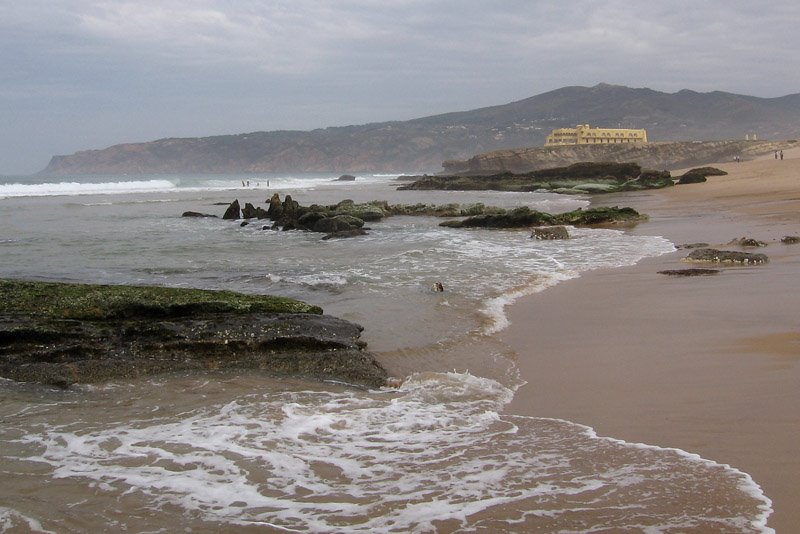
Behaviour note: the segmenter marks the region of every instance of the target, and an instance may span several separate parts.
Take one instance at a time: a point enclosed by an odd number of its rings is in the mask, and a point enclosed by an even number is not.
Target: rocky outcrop
[[[182,217],[199,218],[215,218],[219,217],[217,215],[201,213],[202,212],[188,211],[187,211],[182,214]]]
[[[447,221],[440,224],[440,226],[455,228],[525,228],[539,226],[567,225],[576,226],[607,226],[630,225],[646,220],[647,217],[630,208],[609,207],[582,209],[555,215],[532,210],[527,207],[520,207],[500,213],[475,216],[460,220]]]
[[[241,218],[241,212],[240,205],[238,199],[232,202],[228,207],[223,215],[223,219],[228,220],[235,220]]]
[[[800,243],[800,236],[784,236],[780,241],[784,244],[796,244]]]
[[[260,370],[278,375],[337,381],[377,388],[385,383],[387,373],[360,341],[361,326],[337,318],[323,315],[320,308],[289,299],[265,296],[252,296],[229,292],[150,287],[82,285],[0,280],[0,377],[66,387],[72,384],[131,378],[176,371],[202,371],[219,369]]]
[[[713,167],[702,167],[691,169],[680,176],[677,182],[678,185],[697,183],[702,183],[707,181],[707,176],[721,176],[726,175],[729,173]]]
[[[764,247],[768,246],[766,242],[761,241],[754,238],[744,237],[734,239],[727,244],[732,245],[736,245],[742,247]]]
[[[450,175],[479,174],[483,175],[504,172],[524,173],[547,168],[572,165],[577,162],[636,162],[646,168],[674,170],[724,161],[731,161],[737,156],[744,160],[749,159],[778,150],[798,146],[796,141],[761,141],[730,140],[726,141],[680,142],[658,142],[642,144],[596,145],[578,145],[547,147],[538,146],[494,151],[476,155],[466,160],[450,160],[443,163],[444,173]]]
[[[725,251],[709,248],[695,249],[682,261],[693,262],[724,263],[732,264],[753,265],[764,264],[768,262],[768,258],[765,254],[734,251]]]
[[[487,190],[510,191],[551,191],[559,193],[577,194],[590,193],[594,194],[668,187],[674,185],[670,172],[662,171],[643,170],[637,163],[592,162],[579,162],[566,167],[557,167],[517,174],[510,172],[488,175],[475,174],[440,176],[423,176],[415,181],[398,187],[399,190]]]

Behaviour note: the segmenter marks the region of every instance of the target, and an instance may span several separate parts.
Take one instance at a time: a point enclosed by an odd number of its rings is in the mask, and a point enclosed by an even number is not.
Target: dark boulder
[[[753,265],[764,264],[768,262],[768,258],[765,254],[741,252],[737,251],[725,251],[709,248],[693,250],[683,261],[694,262],[725,263],[748,265]]]
[[[768,246],[767,243],[757,240],[753,238],[741,237],[743,238],[737,238],[733,240],[728,244],[733,245],[737,245],[743,247],[764,247]]]
[[[216,215],[206,214],[198,212],[191,211],[187,211],[182,214],[182,217],[205,218],[218,218],[218,216]]]
[[[359,229],[364,226],[364,221],[360,219],[347,215],[338,215],[331,217],[324,217],[316,221],[311,229],[314,232],[328,233],[345,232],[352,230]]]
[[[228,220],[235,220],[241,218],[240,213],[240,205],[238,199],[235,199],[229,206],[223,215],[223,219]]]
[[[697,172],[691,172],[691,171],[682,175],[677,182],[677,184],[681,185],[698,183],[702,183],[707,181],[706,176]]]
[[[280,197],[278,193],[274,193],[268,202],[269,206],[267,213],[267,218],[276,221],[282,217],[283,213],[283,208],[282,203]]]
[[[352,175],[346,174],[342,175],[336,180],[339,181],[355,181],[356,179],[356,177]]]
[[[336,239],[356,237],[359,236],[368,235],[367,231],[362,228],[356,228],[354,229],[334,232],[326,235],[321,239],[325,240]]]
[[[242,218],[249,219],[256,218],[257,212],[255,206],[251,203],[246,203],[242,211]]]
[[[787,244],[796,244],[800,243],[800,236],[784,236],[781,240],[782,243]]]

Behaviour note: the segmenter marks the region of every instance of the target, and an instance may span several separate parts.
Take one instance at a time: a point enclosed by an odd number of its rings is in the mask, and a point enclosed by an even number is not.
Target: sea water
[[[0,380],[0,530],[67,532],[125,530],[135,532],[216,532],[228,530],[263,532],[579,532],[597,530],[763,532],[771,504],[747,474],[685,452],[597,437],[591,429],[566,421],[515,416],[503,410],[521,383],[513,361],[520,358],[491,335],[507,326],[506,307],[516,299],[595,268],[621,266],[673,250],[672,244],[658,236],[633,236],[617,230],[571,229],[572,240],[539,242],[520,230],[447,229],[434,217],[390,217],[372,224],[366,237],[324,241],[319,234],[270,230],[268,221],[240,222],[180,217],[187,210],[220,215],[231,200],[262,205],[273,193],[290,194],[302,204],[332,204],[346,198],[408,204],[476,203],[505,207],[525,206],[553,213],[587,206],[586,199],[543,193],[397,191],[397,176],[363,175],[350,183],[322,175],[98,177],[0,179],[0,277],[78,282],[196,287],[288,296],[322,306],[326,312],[364,325],[364,339],[393,375],[405,378],[400,389],[360,390],[340,385],[276,379],[256,373],[182,374],[58,390]],[[435,282],[444,284],[444,293],[430,291]]]

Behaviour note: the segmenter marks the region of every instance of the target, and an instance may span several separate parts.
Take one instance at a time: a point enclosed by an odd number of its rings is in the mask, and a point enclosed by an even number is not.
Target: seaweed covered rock
[[[607,193],[623,191],[667,187],[673,185],[673,180],[668,171],[643,170],[637,163],[591,162],[582,162],[564,167],[558,167],[517,174],[510,172],[482,175],[456,175],[434,176],[425,175],[416,178],[413,182],[399,186],[399,190],[488,190],[511,191],[533,191],[542,190],[560,193]]]
[[[527,207],[521,207],[501,213],[478,215],[461,220],[445,221],[439,226],[455,228],[469,228],[473,227],[488,228],[521,228],[533,226],[550,225],[555,224],[555,220],[552,215],[534,210]]]
[[[768,258],[765,254],[734,251],[724,251],[711,248],[694,249],[683,261],[692,262],[724,263],[746,265],[753,265],[764,264],[768,262]]]
[[[700,167],[691,169],[685,173],[678,179],[677,184],[689,184],[706,182],[708,176],[720,176],[727,175],[727,172],[714,167],[710,167]]]
[[[580,209],[555,215],[544,213],[524,207],[520,207],[503,213],[488,214],[440,223],[440,226],[455,228],[470,228],[474,227],[489,228],[522,228],[538,226],[568,225],[575,226],[592,226],[634,224],[648,218],[632,208],[606,207],[591,208],[586,210]]]
[[[290,299],[230,292],[173,288],[69,284],[0,280],[0,376],[13,380],[37,382],[65,387],[73,383],[86,383],[145,376],[166,372],[223,369],[260,369],[274,374],[344,382],[371,387],[383,385],[387,373],[360,341],[361,326],[337,318],[323,315],[320,308]]]

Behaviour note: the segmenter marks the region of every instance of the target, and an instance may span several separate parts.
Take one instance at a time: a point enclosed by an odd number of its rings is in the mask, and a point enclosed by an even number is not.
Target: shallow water
[[[393,217],[371,225],[370,235],[356,239],[323,241],[315,234],[261,230],[262,225],[179,217],[184,210],[222,214],[221,202],[263,202],[275,189],[305,204],[379,199],[397,203],[481,202],[508,207],[522,204],[554,213],[587,205],[584,200],[539,193],[396,192],[393,177],[359,177],[355,183],[334,183],[326,176],[250,177],[262,189],[237,187],[238,177],[161,177],[130,182],[123,177],[76,179],[57,185],[33,179],[0,183],[0,277],[197,287],[291,296],[322,306],[327,312],[365,325],[364,340],[394,374],[407,378],[399,390],[363,391],[336,385],[280,380],[256,374],[169,375],[148,380],[81,387],[65,392],[0,380],[0,465],[4,482],[0,495],[0,530],[71,532],[122,530],[141,532],[212,532],[231,528],[275,532],[499,532],[617,530],[762,532],[770,503],[746,474],[687,453],[599,438],[585,427],[562,421],[514,416],[503,411],[519,383],[512,352],[490,335],[506,326],[505,307],[513,300],[593,268],[623,265],[672,250],[672,244],[657,236],[632,236],[613,230],[573,230],[574,239],[561,242],[536,242],[525,232],[440,229],[436,218]],[[429,291],[437,280],[446,285],[444,294]]]

